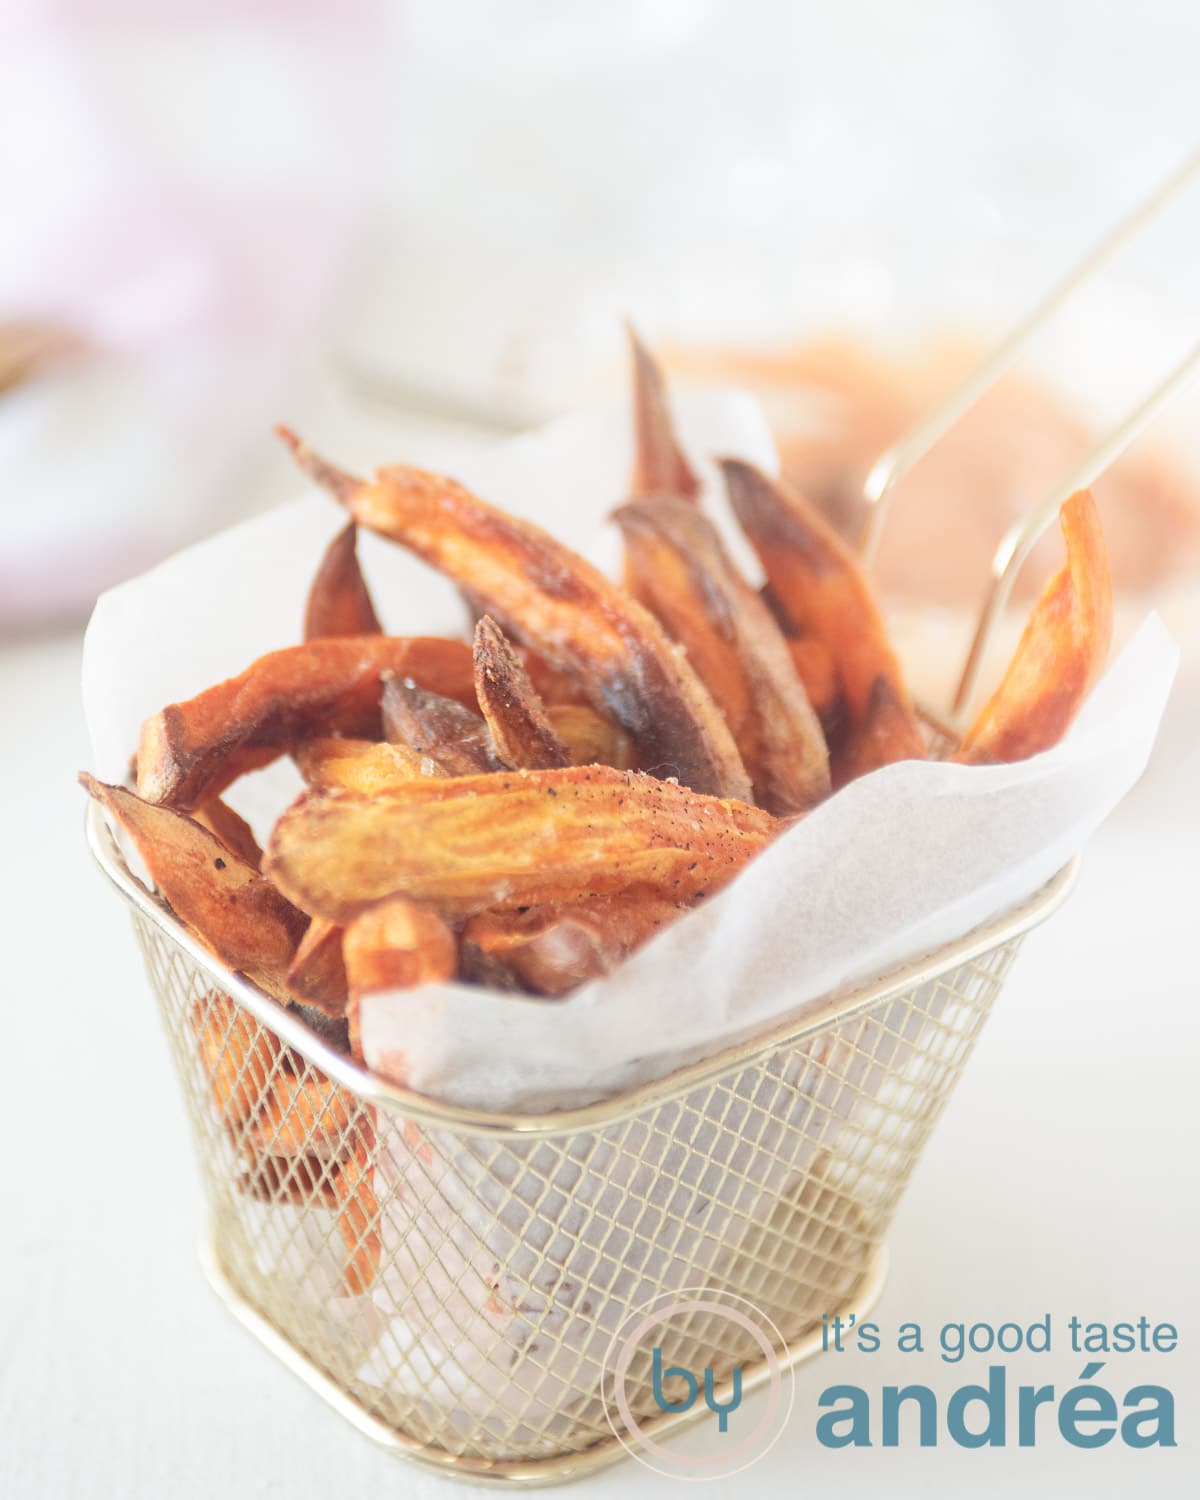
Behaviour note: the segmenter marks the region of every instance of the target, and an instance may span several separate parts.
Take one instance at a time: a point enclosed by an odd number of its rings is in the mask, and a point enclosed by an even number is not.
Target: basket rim
[[[304,1058],[362,1101],[404,1118],[461,1132],[514,1137],[556,1135],[614,1125],[650,1107],[680,1098],[698,1086],[765,1059],[780,1050],[808,1040],[835,1025],[1023,935],[1049,917],[1065,900],[1076,880],[1081,859],[1076,854],[1032,896],[967,933],[872,980],[805,1004],[802,1011],[704,1058],[612,1096],[583,1105],[537,1112],[491,1111],[447,1103],[379,1077],[324,1042],[302,1019],[285,1011],[275,1000],[226,966],[192,934],[168,906],[131,872],[99,805],[90,801],[84,817],[88,849],[105,876],[133,909],[171,939],[217,985]]]

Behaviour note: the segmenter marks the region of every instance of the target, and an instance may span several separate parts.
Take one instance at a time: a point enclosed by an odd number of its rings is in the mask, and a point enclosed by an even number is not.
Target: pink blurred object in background
[[[361,223],[368,175],[376,5],[331,2],[316,5],[0,5],[5,44],[0,73],[0,192],[10,229],[0,240],[0,324],[40,320],[69,328],[88,346],[86,355],[36,374],[0,396],[0,627],[82,611],[99,589],[246,508],[238,481],[250,444],[258,442],[308,368]]]

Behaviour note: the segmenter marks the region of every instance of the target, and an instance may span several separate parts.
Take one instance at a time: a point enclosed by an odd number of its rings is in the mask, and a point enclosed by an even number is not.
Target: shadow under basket
[[[538,1115],[494,1114],[444,1105],[371,1076],[322,1040],[299,1019],[226,970],[130,872],[97,807],[88,814],[89,845],[103,870],[129,903],[184,1094],[211,1219],[204,1266],[228,1307],[273,1353],[362,1431],[398,1454],[464,1480],[531,1485],[577,1478],[625,1456],[604,1401],[605,1362],[617,1332],[635,1310],[663,1294],[701,1287],[745,1299],[778,1329],[792,1364],[819,1350],[822,1314],[865,1314],[884,1285],[884,1236],[910,1172],[947,1100],[1026,932],[1057,908],[1073,883],[1072,863],[1022,906],[878,981],[806,1008],[803,1016],[653,1083],[595,1105]],[[746,1391],[769,1373],[758,1349],[742,1348],[705,1311],[671,1324],[663,1357],[689,1368],[712,1366],[718,1384],[740,1366]],[[653,1400],[650,1372],[632,1364],[624,1391],[640,1431],[658,1438],[707,1412],[662,1413]]]

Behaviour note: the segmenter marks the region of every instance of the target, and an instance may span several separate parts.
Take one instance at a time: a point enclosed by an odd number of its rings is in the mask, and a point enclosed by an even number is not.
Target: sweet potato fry
[[[547,715],[556,735],[566,748],[570,763],[575,765],[602,764],[624,771],[634,767],[633,749],[628,736],[610,719],[587,706],[563,703],[547,706]]]
[[[832,657],[827,646],[815,637],[795,637],[787,639],[787,646],[795,668],[812,706],[826,731],[837,725],[839,717],[839,701],[837,677]]]
[[[700,484],[678,444],[668,404],[664,379],[656,362],[630,325],[628,332],[631,356],[635,437],[635,457],[630,490],[634,496],[669,495],[695,501],[700,495]]]
[[[790,815],[804,811],[830,793],[828,753],[821,728],[794,667],[781,632],[757,592],[740,575],[711,522],[691,502],[668,496],[655,496],[625,504],[614,514],[625,539],[627,566],[636,592],[687,652],[690,661],[724,713],[752,782],[757,803],[775,814]]]
[[[561,706],[590,706],[590,701],[577,676],[574,672],[553,666],[538,652],[527,646],[519,646],[521,658],[535,689],[549,710]]]
[[[334,1051],[344,1055],[349,1055],[348,1027],[344,1015],[332,1015],[317,1006],[295,998],[287,1008],[288,1013],[295,1016],[319,1039]]]
[[[351,522],[342,529],[329,545],[310,587],[304,619],[304,640],[381,634],[382,630],[358,563],[356,545],[358,528]]]
[[[388,676],[384,681],[382,697],[382,715],[383,729],[388,741],[405,746],[419,757],[430,759],[448,776],[471,775],[496,769],[488,726],[480,716],[452,699],[424,689],[411,680]]]
[[[335,1206],[337,1201],[333,1179],[337,1169],[335,1164],[321,1161],[313,1153],[291,1157],[264,1156],[258,1159],[239,1179],[238,1189],[248,1196],[271,1204],[284,1202],[306,1207],[316,1204]]]
[[[342,790],[304,793],[278,820],[263,863],[273,880],[304,909],[345,924],[385,897],[400,893],[428,903],[452,918],[493,906],[504,908],[639,890],[674,901],[689,902],[725,883],[770,840],[777,824],[768,813],[739,802],[711,798],[645,775],[593,766],[543,771],[506,772],[420,783],[373,798]]]
[[[263,876],[225,847],[213,834],[180,812],[148,803],[129,791],[100,782],[83,772],[79,781],[130,835],[159,893],[182,921],[231,968],[242,973],[268,993],[285,1002],[291,998],[285,978],[294,953],[307,925],[305,917]]]
[[[471,650],[465,643],[434,638],[365,636],[316,641],[264,655],[239,675],[152,716],[142,727],[137,760],[139,794],[149,801],[189,809],[219,792],[246,770],[268,763],[292,744],[314,734],[339,733],[379,738],[380,730],[380,676],[388,670],[409,677],[468,706],[475,704]]]
[[[303,470],[339,498],[358,522],[407,547],[470,590],[510,635],[532,646],[557,667],[575,671],[594,706],[611,714],[630,733],[640,764],[662,776],[674,776],[696,791],[747,799],[750,783],[726,724],[702,683],[650,614],[593,567],[536,526],[493,508],[450,479],[407,467],[385,467],[372,483],[361,482],[321,459],[291,434],[284,432]]]
[[[241,1137],[245,1128],[257,1112],[280,1058],[279,1042],[225,995],[212,994],[193,1003],[189,1011],[189,1023],[220,1119],[236,1137]]]
[[[324,1161],[348,1154],[353,1144],[353,1127],[360,1110],[352,1096],[326,1078],[310,1073],[301,1078],[282,1068],[271,1078],[249,1132],[248,1139],[258,1153],[271,1156],[313,1155]]]
[[[334,1193],[339,1204],[338,1225],[347,1253],[344,1276],[346,1290],[349,1295],[362,1295],[368,1291],[378,1271],[382,1256],[382,1242],[379,1230],[379,1204],[372,1185],[373,1173],[366,1148],[360,1145],[340,1166],[332,1180]]]
[[[514,768],[544,769],[569,765],[569,755],[547,715],[545,706],[534,688],[515,649],[491,617],[485,614],[476,624],[474,643],[476,695],[490,730],[493,747],[501,764]]]
[[[342,928],[319,917],[314,917],[299,944],[285,976],[289,990],[302,1001],[329,1016],[337,1017],[345,1015],[348,991],[347,980],[342,951]]]
[[[586,705],[589,701],[574,673],[554,666],[539,653],[527,645],[518,644],[516,648],[524,668],[540,698],[548,707],[562,705]],[[472,596],[469,590],[460,587],[459,591],[466,605],[472,634],[480,619],[488,612],[485,604]]]
[[[840,742],[832,747],[835,786],[896,760],[925,758],[924,739],[880,614],[856,558],[828,523],[794,494],[739,459],[722,463],[733,511],[762,561],[777,606],[785,612],[797,636],[816,638],[829,650],[845,711]]]
[[[967,732],[953,759],[971,764],[1012,762],[1030,757],[1056,744],[1067,730],[1104,666],[1112,639],[1112,591],[1103,533],[1090,491],[1077,492],[1062,506],[1059,519],[1067,550],[1067,563],[1047,584],[1031,614],[1004,677]]]
[[[464,976],[501,988],[519,989],[560,998],[586,981],[606,974],[658,930],[677,918],[683,908],[670,900],[648,897],[616,896],[569,904],[553,904],[515,911],[484,911],[468,919],[461,934],[461,959]]]
[[[320,787],[342,786],[368,793],[389,789],[423,777],[438,777],[447,774],[432,759],[403,744],[355,739],[320,738],[303,742],[292,750],[293,759],[308,785]]]
[[[809,701],[821,722],[829,743],[831,730],[839,724],[841,717],[838,678],[828,646],[815,636],[798,634],[794,623],[779,604],[769,584],[763,584],[759,594],[783,635],[797,672],[805,688]]]
[[[347,1012],[352,1054],[361,1062],[362,1056],[359,1021],[361,1001],[366,995],[389,990],[414,988],[422,984],[448,980],[455,975],[459,961],[454,933],[436,912],[400,895],[381,902],[352,921],[345,932],[344,949],[350,993]]]
[[[262,851],[249,824],[220,798],[214,797],[199,806],[191,815],[201,826],[207,829],[230,851],[256,870],[261,868]]]

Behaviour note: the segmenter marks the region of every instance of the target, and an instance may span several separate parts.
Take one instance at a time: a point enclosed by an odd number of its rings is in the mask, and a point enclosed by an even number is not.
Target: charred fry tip
[[[679,442],[663,373],[655,357],[642,341],[631,323],[626,322],[632,365],[632,395],[634,415],[635,451],[632,486],[639,493],[669,493],[694,502],[699,497],[700,483]]]
[[[714,461],[721,472],[727,483],[765,478],[757,468],[742,458],[717,456]]]
[[[685,519],[684,510],[689,518],[701,515],[695,506],[675,495],[667,494],[639,494],[624,501],[610,512],[609,518],[623,530],[646,530],[654,532],[661,529],[661,513],[664,506],[669,510],[677,510],[681,520]]]
[[[357,478],[319,455],[291,429],[283,424],[278,424],[275,429],[276,434],[290,450],[299,468],[315,482],[328,491],[340,502],[345,503],[362,483]]]
[[[92,798],[100,798],[105,788],[103,783],[99,782],[96,778],[86,771],[79,771],[77,775],[77,781]]]
[[[632,318],[627,317],[621,320],[623,326],[631,354],[636,361],[654,363],[646,345],[642,339]]]
[[[485,612],[480,615],[475,624],[474,639],[477,650],[482,642],[494,644],[498,646],[508,644],[508,639],[494,618],[489,613]]]

